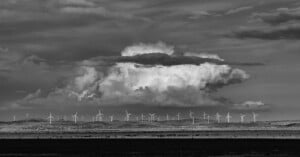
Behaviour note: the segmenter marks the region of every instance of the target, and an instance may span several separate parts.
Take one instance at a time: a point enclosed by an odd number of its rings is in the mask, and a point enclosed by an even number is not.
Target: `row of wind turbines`
[[[140,116],[136,116],[135,119],[135,121],[147,121],[151,122],[158,121],[162,121],[160,117],[155,113],[149,113],[148,116],[147,116],[142,113]],[[100,122],[104,121],[104,114],[103,114],[100,109],[96,115],[92,117],[92,122]],[[164,121],[176,120],[178,121],[182,120],[180,116],[181,116],[180,112],[175,115],[177,116],[172,118],[168,115],[170,114],[166,114]],[[125,109],[125,114],[124,121],[130,121],[134,119],[129,118],[133,115],[126,110]],[[201,119],[205,120],[209,124],[211,120],[212,120],[210,115],[204,112],[203,114],[203,118]],[[222,123],[221,118],[223,117],[221,114],[217,113],[215,115],[215,122],[220,123]],[[189,113],[189,117],[191,120],[193,125],[194,123],[195,125],[195,117],[193,112],[191,110]],[[229,112],[228,112],[225,117],[225,119],[227,123],[231,123],[232,116],[231,116]],[[252,122],[254,123],[258,122],[257,121],[258,114],[257,114],[253,112],[252,115]],[[78,119],[78,114],[76,111],[76,113],[72,115],[72,121],[74,121],[74,123],[77,123]],[[54,117],[51,112],[47,118],[49,120],[49,124],[52,124],[53,120],[54,122]],[[240,123],[245,123],[246,114],[240,114]],[[112,115],[109,116],[109,121],[112,122],[114,121],[114,116]],[[14,122],[15,120],[15,115],[14,117]]]

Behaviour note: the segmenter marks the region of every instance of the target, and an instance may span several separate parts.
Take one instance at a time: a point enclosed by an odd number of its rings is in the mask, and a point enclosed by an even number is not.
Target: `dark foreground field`
[[[15,122],[4,122],[0,123],[0,156],[185,156],[218,156],[222,157],[229,156],[260,156],[291,156],[300,157],[300,121],[295,121],[247,123],[248,124],[232,123],[228,124],[224,123],[220,124],[213,123],[209,125],[201,122],[191,125],[190,121],[184,121],[156,122],[152,123],[144,122],[122,122],[116,121],[111,123],[105,122],[83,122],[75,124],[71,122],[67,121],[56,122],[51,125],[44,121],[19,121]]]
[[[300,142],[299,140],[267,139],[51,139],[42,139],[38,140],[34,139],[2,139],[0,142],[0,156],[185,156],[245,156],[260,156],[258,157],[267,156],[300,156],[299,150]]]

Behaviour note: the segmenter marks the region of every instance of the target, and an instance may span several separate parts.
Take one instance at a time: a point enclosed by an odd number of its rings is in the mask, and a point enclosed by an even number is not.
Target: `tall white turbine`
[[[141,121],[144,121],[144,114],[142,112],[141,117]]]
[[[126,113],[125,120],[128,121],[130,120],[131,113],[129,113],[126,109],[125,111],[125,115]]]
[[[77,112],[73,115],[72,116],[72,117],[74,121],[74,123],[78,123],[77,122],[78,117]]]
[[[104,114],[100,111],[102,110],[98,110],[98,114],[96,116],[96,121],[103,121],[103,116]]]
[[[16,120],[16,116],[14,114],[13,119],[14,123]]]
[[[221,115],[218,113],[216,113],[216,119],[219,124],[220,122]]]
[[[240,122],[243,123],[244,123],[244,119],[246,115],[244,114],[240,114]]]
[[[230,123],[230,119],[233,117],[229,115],[231,114],[228,112],[226,117],[227,121],[227,123]]]
[[[203,116],[203,120],[205,120],[207,115],[204,111]]]
[[[257,114],[253,112],[252,114],[253,118],[253,122],[255,123],[257,119],[256,119],[258,115],[259,114]]]
[[[150,122],[154,121],[155,119],[155,113],[149,113],[150,118]]]
[[[181,120],[180,119],[180,113],[178,113],[177,116],[177,121]]]
[[[166,121],[169,121],[169,116],[170,115],[166,114]]]
[[[110,121],[113,122],[113,118],[114,118],[112,114],[110,117]]]
[[[191,110],[189,113],[189,117],[191,118],[192,122],[193,125],[194,123],[194,114]]]
[[[211,116],[207,115],[207,119],[208,125],[210,122],[210,117]]]
[[[51,113],[50,111],[49,117],[46,118],[49,119],[49,124],[52,124],[52,121],[54,118]]]

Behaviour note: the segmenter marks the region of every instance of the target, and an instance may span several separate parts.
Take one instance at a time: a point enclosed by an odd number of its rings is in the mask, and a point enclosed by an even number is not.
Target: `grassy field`
[[[190,120],[186,119],[178,121],[157,121],[153,122],[143,121],[132,121],[126,122],[122,121],[104,122],[79,122],[75,123],[71,121],[55,121],[51,124],[45,120],[41,119],[30,119],[32,120],[9,122],[0,122],[0,138],[295,138],[300,139],[300,122],[296,121],[276,121],[268,122],[246,123],[219,123],[213,122],[208,125],[206,121],[196,120],[196,124],[192,124]]]

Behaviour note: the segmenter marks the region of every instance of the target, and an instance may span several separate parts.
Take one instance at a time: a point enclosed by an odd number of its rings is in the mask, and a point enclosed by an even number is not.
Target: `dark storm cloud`
[[[265,65],[262,63],[257,63],[235,62],[231,62],[223,61],[218,59],[210,58],[203,58],[195,56],[174,55],[170,55],[161,53],[152,53],[150,54],[144,54],[132,56],[125,56],[103,57],[98,57],[91,59],[93,63],[87,62],[83,62],[83,64],[91,64],[103,66],[105,65],[109,66],[115,63],[127,63],[125,62],[132,63],[137,63],[143,65],[161,65],[166,66],[181,65],[186,64],[199,65],[205,63],[213,63],[219,65],[230,65],[251,66],[256,66]]]
[[[271,40],[290,39],[293,40],[300,39],[300,25],[286,25],[288,26],[276,27],[272,27],[256,28],[252,28],[235,31],[231,34],[227,35],[224,36],[229,37],[230,37],[242,39],[252,38],[256,39]]]
[[[285,23],[291,21],[299,21],[300,19],[300,8],[288,9],[290,8],[280,8],[275,11],[267,13],[257,13],[253,14],[253,17],[258,19],[266,23],[273,25],[277,25],[283,23]]]

